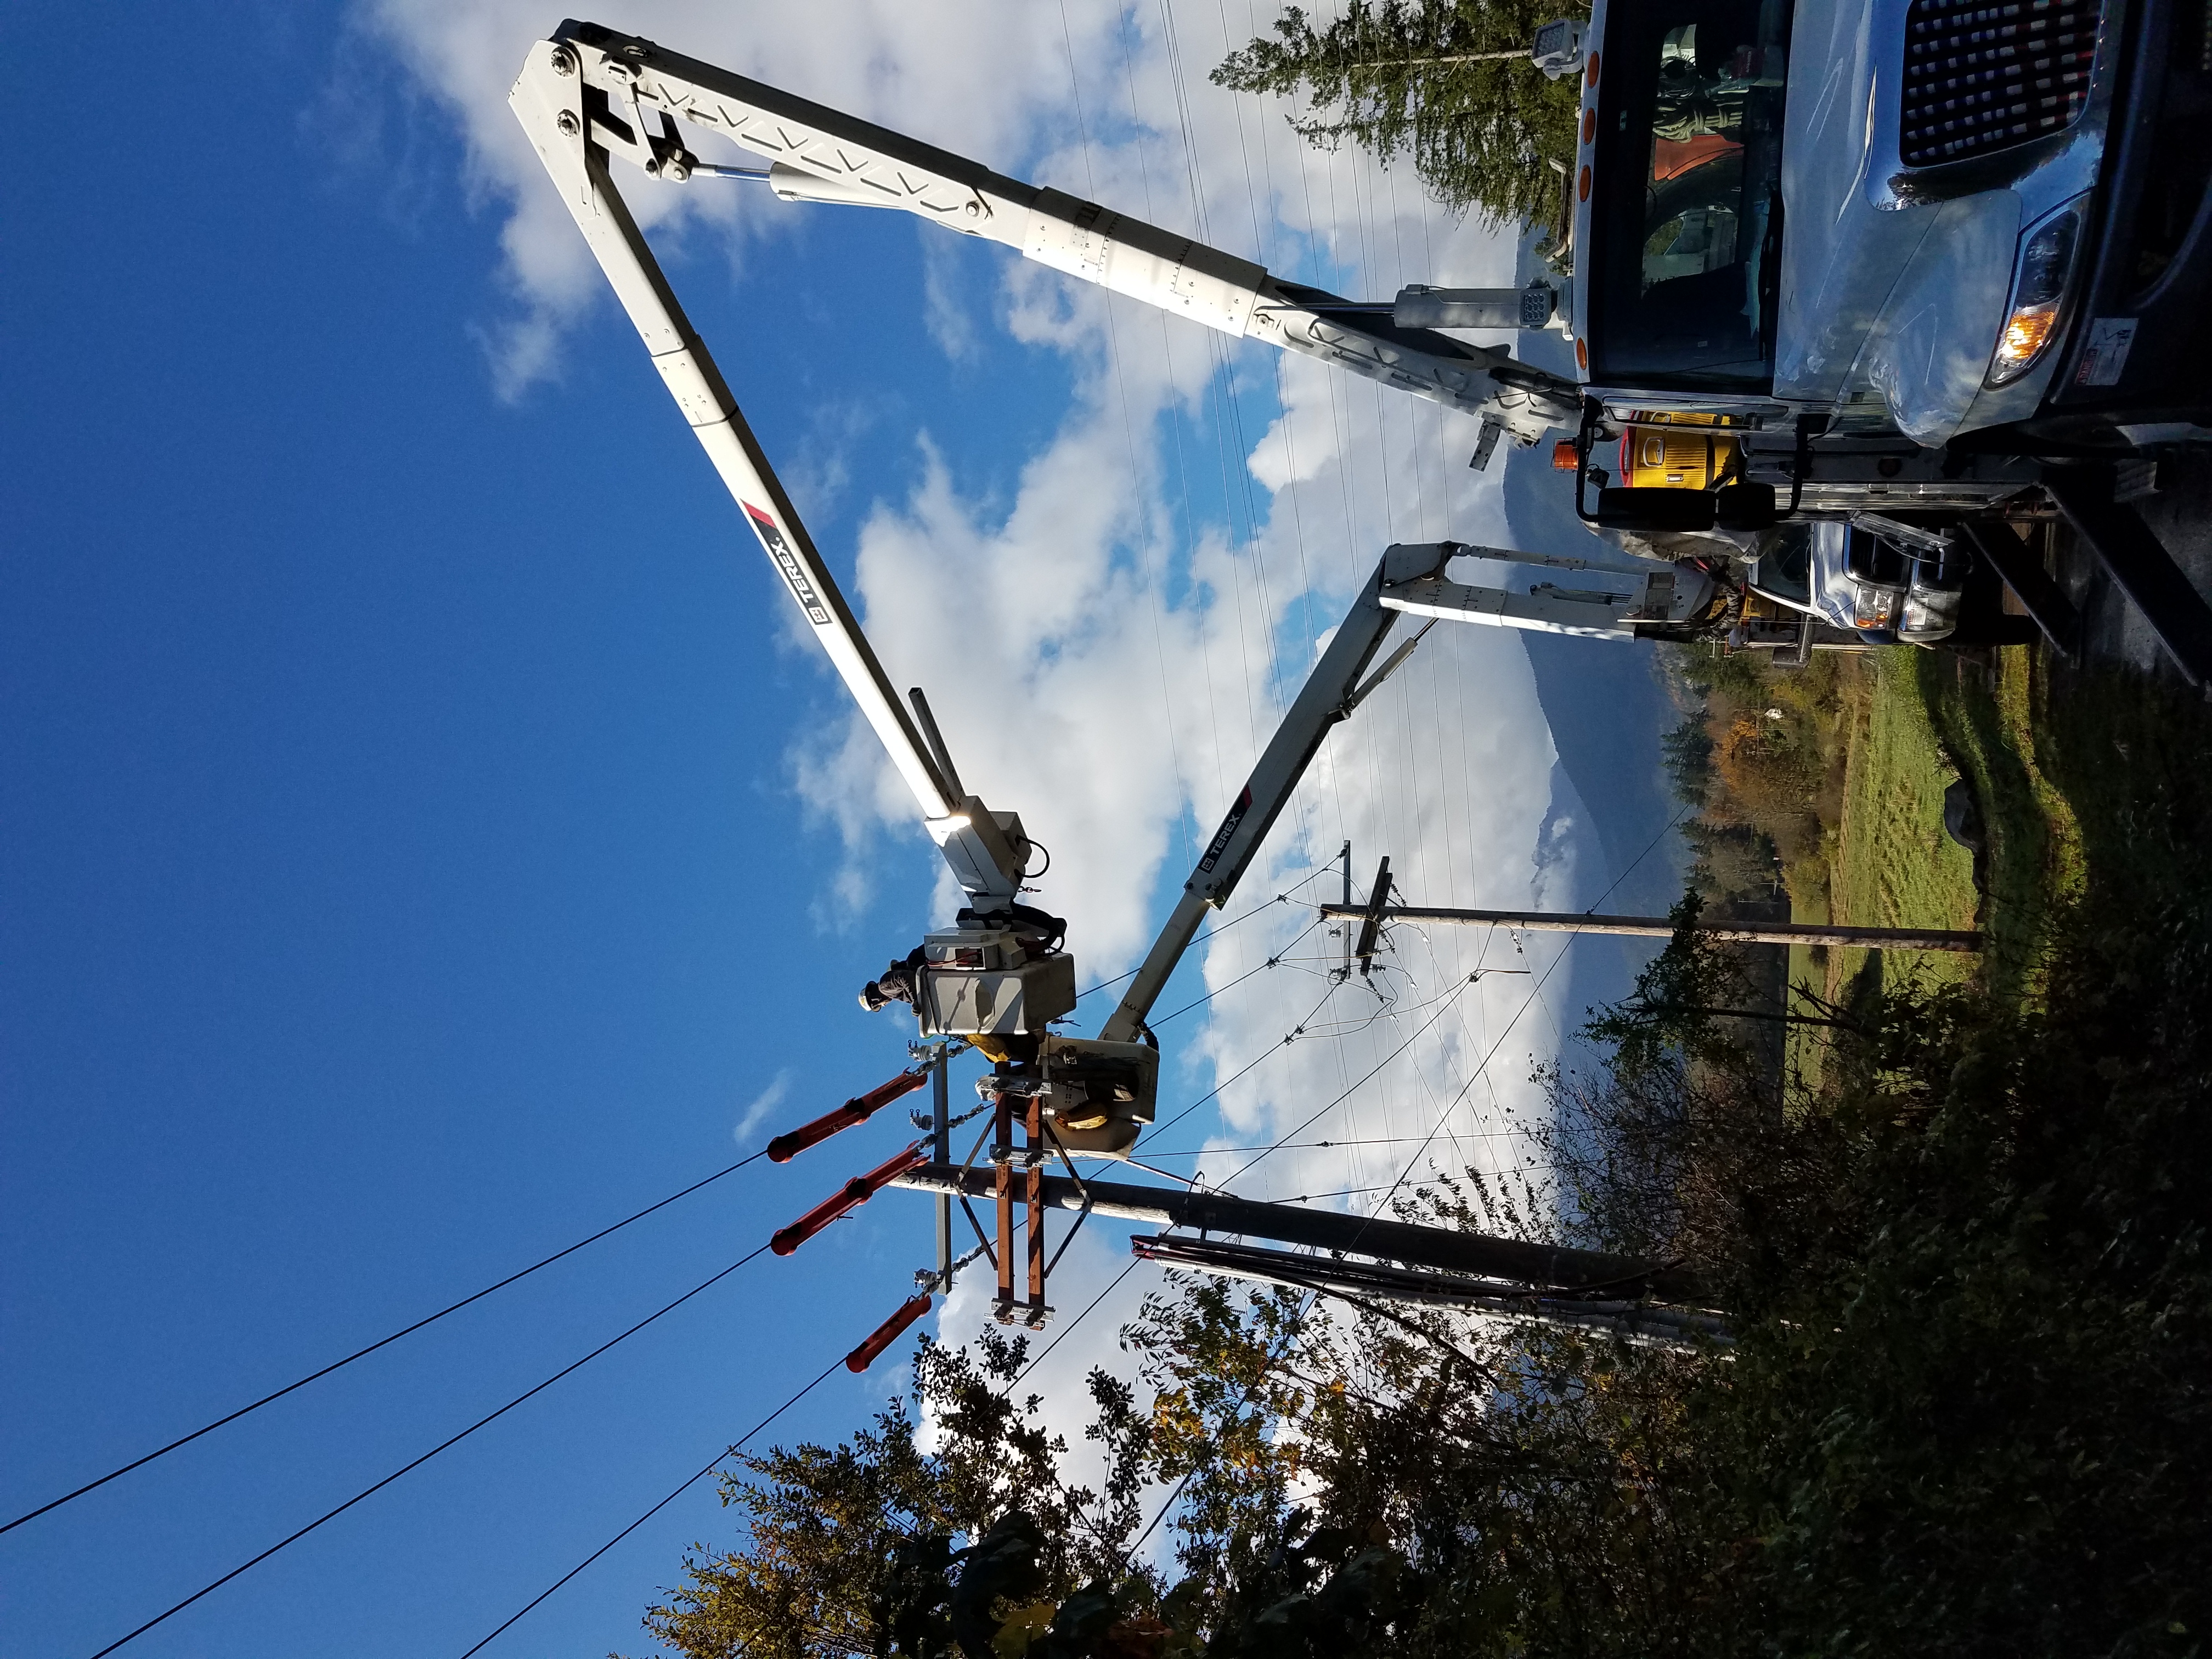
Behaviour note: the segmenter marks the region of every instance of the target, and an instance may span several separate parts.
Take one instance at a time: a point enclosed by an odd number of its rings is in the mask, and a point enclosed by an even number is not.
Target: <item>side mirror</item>
[[[1771,485],[1745,483],[1725,485],[1715,493],[1717,521],[1719,526],[1731,530],[1752,532],[1771,528],[1778,520],[1776,489]]]
[[[1602,527],[1636,531],[1695,532],[1711,530],[1716,525],[1717,497],[1702,490],[1662,488],[1608,488],[1599,490],[1595,522]]]

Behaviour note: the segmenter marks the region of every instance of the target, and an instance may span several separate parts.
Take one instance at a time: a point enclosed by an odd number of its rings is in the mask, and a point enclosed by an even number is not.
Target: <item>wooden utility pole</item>
[[[1786,944],[1875,949],[1978,952],[1983,936],[1977,931],[1700,921],[1690,931],[1717,941]],[[1505,927],[1523,931],[1672,938],[1677,926],[1668,918],[1401,906],[1382,908],[1381,921]],[[1371,914],[1367,906],[1327,903],[1320,908],[1325,916],[1368,921]]]

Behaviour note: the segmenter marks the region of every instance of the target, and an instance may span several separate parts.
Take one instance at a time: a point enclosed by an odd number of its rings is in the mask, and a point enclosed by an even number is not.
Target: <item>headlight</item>
[[[2019,379],[2038,362],[2059,333],[2090,197],[2085,193],[2041,221],[2023,237],[2015,265],[2009,307],[1986,379],[1988,386],[1999,387]]]
[[[1963,598],[1963,590],[1916,586],[1908,591],[1903,605],[1899,631],[1901,637],[1912,642],[1932,641],[1948,637],[1956,630]]]
[[[1852,625],[1859,629],[1886,629],[1893,624],[1898,594],[1893,590],[1861,582],[1854,584]]]

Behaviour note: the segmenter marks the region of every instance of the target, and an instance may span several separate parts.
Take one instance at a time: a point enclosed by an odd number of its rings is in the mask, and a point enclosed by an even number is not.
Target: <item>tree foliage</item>
[[[725,1487],[750,1526],[740,1547],[694,1555],[684,1585],[648,1623],[689,1656],[967,1655],[969,1659],[1212,1659],[1837,1655],[2198,1654],[2212,1608],[2212,915],[2195,896],[2075,922],[2053,949],[2041,1003],[2022,1008],[1970,986],[1874,988],[1837,1030],[1817,1085],[1773,1076],[1699,1011],[1729,998],[1729,953],[1686,927],[1628,1003],[1601,1016],[1602,1062],[1551,1074],[1553,1115],[1530,1130],[1543,1157],[1530,1172],[1437,1180],[1407,1206],[1427,1221],[1684,1258],[1729,1310],[1729,1343],[1634,1346],[1601,1332],[1173,1279],[1124,1334],[1152,1401],[1099,1373],[1090,1383],[1091,1434],[1105,1471],[1093,1490],[1071,1485],[1067,1449],[1015,1389],[1024,1340],[991,1337],[975,1354],[924,1346],[915,1389],[937,1433],[928,1450],[898,1405],[842,1447],[769,1453]],[[1151,1565],[1145,1517],[1165,1513],[1170,1565]]]
[[[1275,39],[1256,38],[1216,68],[1211,78],[1231,89],[1303,99],[1305,112],[1291,121],[1305,139],[1331,150],[1346,139],[1374,151],[1384,162],[1407,153],[1429,191],[1444,207],[1498,225],[1549,220],[1557,211],[1562,189],[1553,161],[1565,166],[1573,157],[1578,94],[1575,80],[1547,81],[1526,55],[1538,25],[1559,15],[1557,9],[1522,0],[1354,0],[1340,19],[1317,29],[1302,9],[1290,6],[1273,24]]]
[[[872,1425],[834,1449],[808,1444],[745,1459],[722,1483],[722,1502],[746,1514],[750,1542],[741,1550],[697,1551],[684,1562],[686,1582],[647,1613],[647,1626],[659,1640],[694,1659],[893,1653],[933,1657],[988,1646],[1007,1608],[1052,1608],[1087,1585],[1121,1581],[1152,1431],[1127,1384],[1100,1370],[1089,1379],[1093,1419],[1087,1433],[1106,1455],[1102,1487],[1069,1486],[1060,1477],[1066,1446],[1040,1422],[1041,1400],[1012,1395],[1026,1359],[1026,1339],[990,1333],[974,1352],[923,1343],[915,1362],[915,1398],[935,1413],[942,1444],[925,1451],[905,1401],[894,1400]],[[1137,1602],[1154,1600],[1157,1587],[1138,1572]]]

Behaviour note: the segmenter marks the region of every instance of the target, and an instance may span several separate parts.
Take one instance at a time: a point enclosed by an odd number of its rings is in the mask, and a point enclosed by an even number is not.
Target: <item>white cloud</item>
[[[741,1146],[744,1146],[787,1097],[793,1077],[793,1068],[786,1067],[780,1070],[768,1085],[744,1107],[732,1129],[732,1140]]]
[[[979,325],[972,311],[970,297],[960,288],[956,258],[958,249],[951,239],[926,226],[916,226],[922,251],[924,317],[930,336],[950,362],[966,362],[975,360],[980,350]]]

